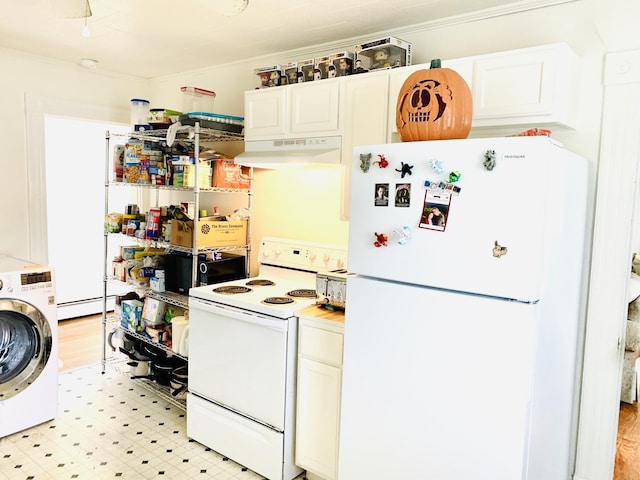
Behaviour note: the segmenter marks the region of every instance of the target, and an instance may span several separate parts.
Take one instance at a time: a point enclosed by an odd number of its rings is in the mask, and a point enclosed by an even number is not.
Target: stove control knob
[[[345,267],[344,263],[344,259],[342,258],[337,258],[336,264],[338,269],[343,269]]]
[[[313,251],[309,251],[308,258],[312,261],[314,261],[315,260],[317,256],[315,252]]]
[[[323,261],[325,264],[329,262],[331,258],[329,254],[327,253],[326,252],[323,256]]]

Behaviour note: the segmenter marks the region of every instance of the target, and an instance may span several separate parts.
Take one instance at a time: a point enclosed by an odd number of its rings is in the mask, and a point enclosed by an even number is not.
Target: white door
[[[409,478],[448,480],[514,480],[524,478],[536,326],[536,306],[364,279],[357,277],[348,280],[349,302],[346,312],[338,478],[378,480]]]
[[[374,277],[521,300],[534,301],[540,298],[540,280],[545,256],[551,257],[554,250],[566,248],[571,236],[583,241],[587,162],[555,146],[545,137],[431,141],[355,147],[352,176],[348,271]],[[487,150],[495,150],[495,166],[490,169],[484,165]],[[368,171],[361,169],[361,155],[371,155]],[[545,243],[545,235],[555,235],[555,244]],[[380,155],[389,163],[384,169]],[[406,229],[409,238],[402,238]],[[575,250],[583,248],[576,243]]]
[[[45,119],[45,147],[48,263],[56,268],[56,283],[59,319],[98,313],[102,308],[104,257],[104,226],[105,138],[106,130],[123,133],[128,132],[128,126],[109,123],[51,116],[47,115]],[[126,203],[136,203],[133,189],[113,189],[110,193],[110,204],[115,211],[123,211]],[[116,242],[111,242],[108,260],[117,255],[119,246]]]

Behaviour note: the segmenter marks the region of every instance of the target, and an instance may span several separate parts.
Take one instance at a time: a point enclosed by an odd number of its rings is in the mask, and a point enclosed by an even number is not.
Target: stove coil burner
[[[262,302],[263,304],[282,305],[294,303],[294,299],[287,297],[266,297]]]
[[[291,297],[300,298],[316,298],[317,294],[315,290],[311,289],[296,289],[288,292],[287,291],[287,295]]]
[[[227,294],[234,294],[247,293],[252,291],[252,289],[247,287],[241,286],[227,285],[229,286],[223,286],[215,288],[212,291],[216,293]]]
[[[247,286],[272,286],[276,283],[272,281],[267,279],[253,279],[255,280],[251,280],[246,283]]]

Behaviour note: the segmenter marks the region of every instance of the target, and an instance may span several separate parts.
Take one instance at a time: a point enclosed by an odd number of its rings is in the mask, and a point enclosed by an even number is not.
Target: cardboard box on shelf
[[[354,73],[360,73],[358,69],[364,69],[364,71],[399,67],[411,65],[411,43],[399,39],[395,37],[386,37],[381,39],[354,46],[355,56]]]
[[[196,166],[193,164],[187,164],[173,163],[173,185],[176,186],[193,187],[195,184],[195,172]],[[207,163],[201,162],[198,166],[198,176],[199,180],[198,185],[200,187],[211,187],[211,168]]]
[[[212,162],[212,167],[213,175],[212,186],[219,188],[242,189],[249,189],[251,181],[250,176],[250,168],[235,164],[233,160],[227,160],[221,159]]]
[[[216,221],[212,219],[215,217],[205,217],[197,222],[198,234],[198,241],[197,248],[218,247],[239,246],[246,245],[247,235],[247,220],[233,221]],[[193,234],[194,222],[189,221],[185,222],[174,220],[171,227],[170,244],[189,248],[193,248]]]
[[[121,319],[121,326],[135,332],[141,332],[144,328],[142,318],[143,302],[139,300],[123,300],[121,303],[122,314]]]
[[[142,313],[142,317],[145,322],[145,325],[154,327],[165,324],[164,315],[166,307],[166,303],[161,300],[149,297],[147,297],[144,302]]]

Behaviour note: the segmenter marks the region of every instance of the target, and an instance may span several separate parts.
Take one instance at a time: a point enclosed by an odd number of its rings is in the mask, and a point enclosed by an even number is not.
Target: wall
[[[2,148],[0,159],[0,203],[3,207],[1,216],[0,252],[24,258],[31,257],[32,232],[30,232],[30,216],[43,216],[40,207],[30,205],[30,199],[27,154],[30,148],[35,148],[37,142],[26,131],[26,106],[25,97],[47,99],[76,104],[83,104],[86,108],[87,118],[92,118],[92,106],[106,106],[121,105],[127,109],[130,98],[146,94],[150,88],[147,80],[111,75],[87,70],[80,67],[24,54],[0,48],[0,97],[3,119],[0,131],[0,144]],[[69,183],[82,181],[81,165],[74,165],[69,168]],[[31,171],[31,178],[41,178],[42,172]],[[44,183],[41,191],[33,193],[44,195]],[[103,158],[86,160],[103,162]]]

